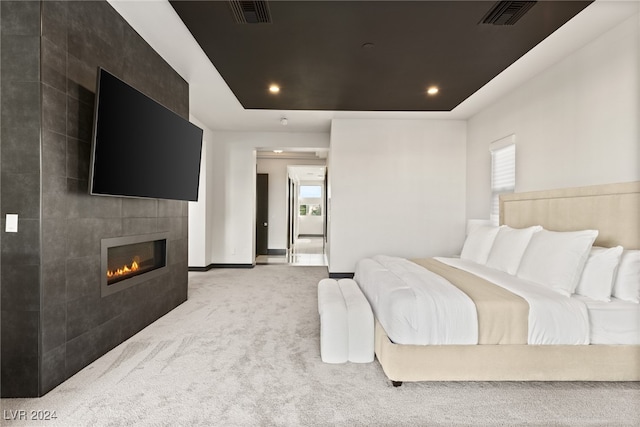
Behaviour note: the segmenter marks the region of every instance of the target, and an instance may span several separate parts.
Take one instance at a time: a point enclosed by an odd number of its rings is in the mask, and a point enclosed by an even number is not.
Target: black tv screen
[[[101,68],[98,73],[98,82],[95,108],[90,179],[90,193],[96,195],[154,198],[197,201],[203,131],[196,126]]]

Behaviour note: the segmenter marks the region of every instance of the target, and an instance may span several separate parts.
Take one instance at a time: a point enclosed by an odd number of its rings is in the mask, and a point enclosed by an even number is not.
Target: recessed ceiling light
[[[269,86],[269,90],[270,92],[276,94],[274,93],[279,93],[280,89],[279,85],[273,84]]]
[[[439,92],[439,88],[435,86],[432,86],[427,89],[427,94],[432,95],[434,95],[438,93]]]
[[[273,150],[274,153],[279,154],[283,152],[283,150]]]

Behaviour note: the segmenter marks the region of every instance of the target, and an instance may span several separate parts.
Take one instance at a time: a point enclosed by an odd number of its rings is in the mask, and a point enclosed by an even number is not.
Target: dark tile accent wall
[[[40,244],[40,79],[40,2],[1,1],[0,6],[1,97],[0,138],[0,212],[2,217],[0,283],[1,319],[0,357],[1,363],[0,388],[3,396],[25,397],[38,395],[39,389],[40,262],[41,255]],[[4,218],[7,213],[17,213],[19,217],[19,233],[4,233]]]
[[[188,84],[104,1],[46,1],[38,2],[2,2],[3,107],[2,112],[2,213],[21,210],[20,234],[2,233],[2,396],[40,396],[96,359],[187,299],[187,242],[188,202],[92,196],[88,194],[88,182],[91,136],[97,69],[101,66],[182,116],[188,119]],[[100,240],[105,238],[169,231],[169,271],[164,275],[104,298],[100,298]],[[8,89],[12,104],[5,103],[5,54],[21,57],[13,67],[38,67],[35,73],[11,71],[6,86],[31,83],[33,88],[12,92]],[[8,349],[7,364],[17,357],[22,361],[5,374],[5,341],[19,338],[29,342],[20,348],[21,355]],[[5,52],[5,29],[36,38]],[[31,16],[36,23],[29,25],[27,18],[5,25],[5,8],[24,8],[22,15]],[[18,96],[35,105],[16,108]],[[20,139],[19,143],[5,137],[5,131]],[[34,284],[26,287],[24,278],[32,279]],[[25,188],[34,198],[25,200]],[[16,157],[5,162],[5,154]],[[10,311],[4,295],[12,302]]]

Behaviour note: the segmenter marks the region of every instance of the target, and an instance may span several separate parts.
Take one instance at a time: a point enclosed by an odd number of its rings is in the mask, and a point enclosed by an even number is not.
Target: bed
[[[393,268],[403,268],[392,275],[412,278],[424,274],[448,274],[445,269],[463,269],[464,274],[470,274],[493,283],[497,276],[482,266],[472,272],[464,271],[465,260],[450,258],[405,261],[391,257],[361,260],[358,264],[355,278],[371,304],[375,315],[375,354],[386,375],[396,387],[406,381],[640,381],[640,304],[613,298],[608,301],[598,301],[569,293],[558,304],[569,304],[562,311],[571,315],[560,319],[560,324],[576,323],[576,331],[565,337],[565,331],[532,331],[531,323],[523,328],[515,317],[507,319],[498,317],[490,322],[477,305],[477,322],[487,325],[507,325],[506,329],[495,333],[491,327],[468,337],[464,331],[457,335],[433,332],[429,328],[430,320],[420,318],[421,311],[413,307],[414,314],[406,314],[407,304],[390,307],[376,306],[384,297],[375,282],[385,282]],[[598,230],[590,246],[612,248],[621,245],[627,251],[640,249],[640,182],[625,183],[514,194],[500,197],[500,225],[520,230],[539,227],[546,232],[577,232],[581,230]],[[516,282],[509,291],[525,301],[523,310],[540,311],[538,324],[543,323],[547,315],[541,311],[549,304],[543,301],[537,307],[529,301],[546,297],[522,294]],[[399,313],[406,313],[399,317],[410,318],[409,326],[397,328],[392,322]],[[426,327],[428,338],[411,336],[421,323]],[[458,300],[448,308],[437,308],[441,311],[458,311],[465,304]],[[395,338],[391,339],[382,324],[394,330]],[[393,292],[408,292],[405,285],[398,285]],[[424,296],[424,300],[437,305],[431,296]],[[462,277],[455,279],[461,281],[463,291],[467,279]],[[488,293],[495,293],[494,288],[488,288]],[[500,308],[497,312],[513,311]]]

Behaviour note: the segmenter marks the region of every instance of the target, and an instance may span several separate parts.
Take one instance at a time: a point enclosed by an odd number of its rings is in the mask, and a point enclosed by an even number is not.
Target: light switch
[[[6,214],[6,222],[5,231],[8,232],[18,232],[18,214]]]

